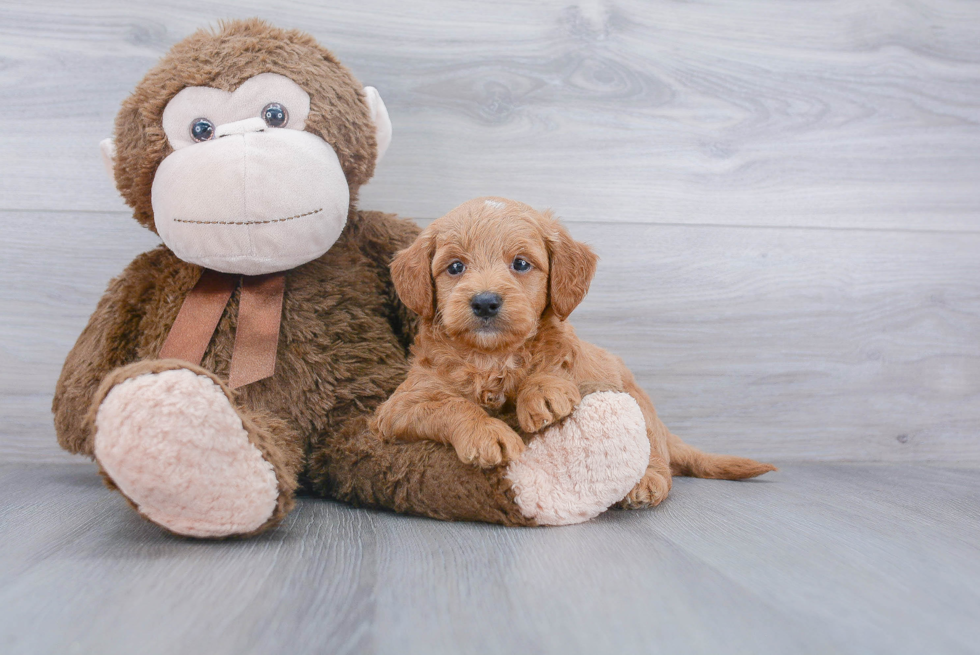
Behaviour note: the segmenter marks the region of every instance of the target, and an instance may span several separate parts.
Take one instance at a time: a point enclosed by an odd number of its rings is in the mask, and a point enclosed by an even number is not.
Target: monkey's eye
[[[279,103],[270,103],[263,108],[262,113],[262,117],[268,126],[276,128],[284,127],[288,121],[288,113],[285,107]]]
[[[214,124],[209,120],[205,118],[199,118],[192,122],[190,129],[191,136],[195,141],[200,142],[207,141],[213,138],[214,134]]]
[[[528,261],[521,257],[516,257],[512,263],[512,268],[517,272],[526,272],[531,269],[532,265]]]
[[[447,268],[448,275],[455,276],[462,274],[465,270],[465,265],[461,262],[457,260],[451,263]]]

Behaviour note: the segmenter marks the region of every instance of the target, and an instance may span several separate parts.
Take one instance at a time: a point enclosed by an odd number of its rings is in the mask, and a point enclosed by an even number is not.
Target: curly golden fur
[[[743,458],[705,454],[685,444],[662,424],[647,394],[639,387],[621,359],[578,338],[566,318],[584,298],[596,269],[597,257],[589,247],[575,240],[550,212],[541,213],[524,204],[501,198],[478,198],[462,205],[426,227],[412,246],[400,252],[391,265],[393,282],[402,301],[423,319],[413,350],[414,361],[406,379],[378,410],[374,421],[381,436],[388,440],[416,441],[431,440],[451,444],[462,461],[484,467],[494,467],[515,459],[525,448],[525,438],[568,416],[581,400],[580,387],[591,385],[628,392],[641,406],[652,450],[646,474],[621,504],[627,508],[659,504],[671,489],[671,474],[730,479],[750,478],[775,469],[770,465]],[[521,435],[502,419],[514,412]]]

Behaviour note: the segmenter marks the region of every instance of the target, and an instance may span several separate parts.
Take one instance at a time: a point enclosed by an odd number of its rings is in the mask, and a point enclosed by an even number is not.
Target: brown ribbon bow
[[[237,327],[228,383],[234,389],[272,376],[274,372],[285,285],[285,274],[281,272],[256,276],[241,276],[204,269],[197,283],[185,300],[160,352],[160,358],[175,358],[199,365],[232,294],[240,281],[242,286]]]

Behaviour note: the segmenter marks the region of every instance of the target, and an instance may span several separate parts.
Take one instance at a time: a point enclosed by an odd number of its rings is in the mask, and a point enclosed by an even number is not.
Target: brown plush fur
[[[376,413],[376,426],[384,439],[410,441],[431,440],[452,444],[461,460],[489,468],[508,462],[524,451],[524,440],[499,416],[514,410],[521,430],[530,435],[568,416],[581,399],[580,386],[597,383],[629,393],[642,408],[651,445],[650,464],[644,477],[622,503],[629,508],[656,505],[666,497],[671,485],[671,474],[730,479],[754,477],[775,468],[746,458],[705,454],[683,443],[660,422],[652,403],[620,358],[579,339],[565,319],[586,296],[598,259],[589,247],[573,240],[565,228],[549,213],[538,213],[527,205],[499,198],[481,198],[466,203],[429,225],[411,247],[399,253],[391,266],[394,284],[403,302],[423,318],[413,350],[414,363],[406,379]],[[502,300],[496,317],[479,318],[470,305],[475,295],[495,292]],[[455,262],[466,268],[460,273],[447,270]],[[518,259],[530,264],[529,271],[516,268]]]
[[[419,229],[413,224],[382,213],[357,211],[355,205],[357,190],[372,174],[376,151],[374,133],[359,84],[335,58],[303,33],[280,30],[255,20],[228,23],[216,33],[201,31],[175,46],[126,101],[116,123],[116,183],[140,223],[153,230],[150,190],[155,171],[169,150],[160,121],[165,104],[184,87],[202,84],[232,91],[247,78],[262,72],[282,73],[300,84],[311,95],[311,112],[305,129],[324,138],[337,152],[352,191],[348,223],[339,239],[324,256],[287,272],[285,293],[275,375],[232,392],[222,386],[241,417],[249,438],[273,466],[279,482],[279,506],[262,530],[276,524],[290,508],[296,487],[354,503],[447,519],[475,520],[528,526],[500,472],[484,472],[462,465],[450,449],[433,443],[387,444],[368,429],[370,415],[406,375],[409,345],[415,334],[415,318],[397,299],[387,266],[395,252],[413,243]],[[207,349],[200,368],[156,358],[182,303],[200,275],[200,267],[181,261],[163,245],[136,258],[110,285],[64,364],[53,403],[58,441],[68,451],[93,456],[93,413],[112,386],[134,376],[182,366],[220,381],[227,380],[238,313],[239,292],[234,294]]]

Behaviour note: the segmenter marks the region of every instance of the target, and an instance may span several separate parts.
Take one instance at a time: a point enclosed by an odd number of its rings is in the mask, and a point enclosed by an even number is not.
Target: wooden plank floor
[[[739,483],[678,479],[672,496],[658,510],[611,512],[586,525],[548,529],[510,529],[474,524],[452,524],[356,509],[324,500],[305,499],[279,530],[254,540],[208,543],[172,538],[137,517],[117,495],[104,489],[91,465],[0,465],[0,648],[5,654],[86,653],[403,653],[977,653],[980,638],[980,470],[903,465],[791,465],[758,481]]]

